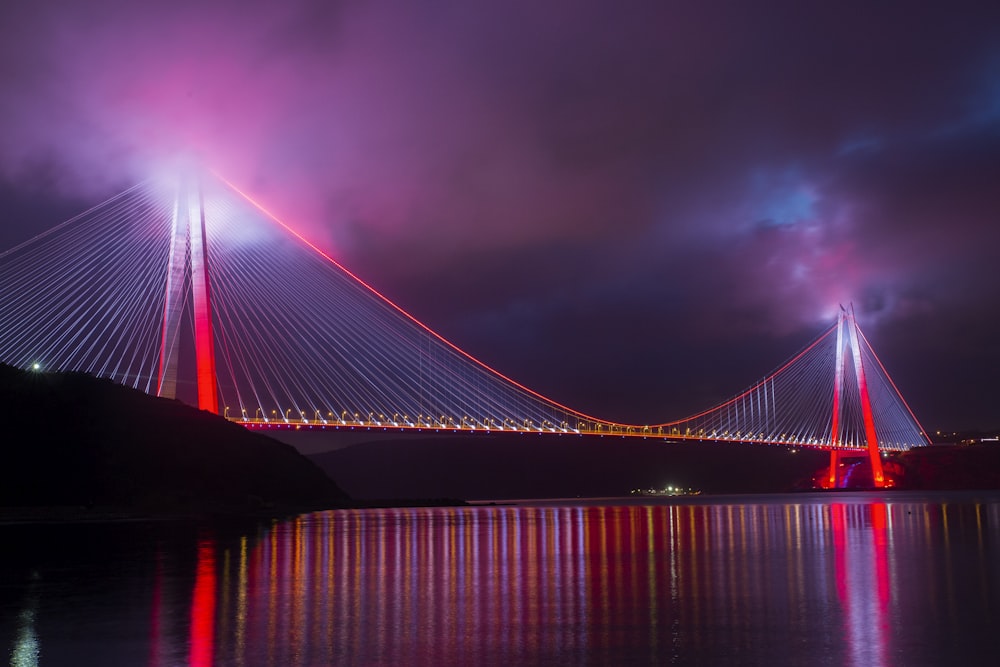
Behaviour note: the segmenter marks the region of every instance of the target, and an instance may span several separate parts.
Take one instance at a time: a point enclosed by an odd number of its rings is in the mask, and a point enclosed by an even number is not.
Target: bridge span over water
[[[252,429],[381,429],[405,432],[509,432],[743,442],[830,450],[832,487],[838,485],[837,464],[842,456],[865,455],[870,461],[876,486],[884,483],[880,456],[930,442],[856,322],[852,309],[842,308],[836,323],[761,380],[718,405],[680,419],[644,424],[625,424],[586,414],[542,395],[471,356],[402,309],[224,179],[207,173],[170,182],[146,181],[0,254],[0,361],[23,368],[85,371],[163,397],[176,398],[187,383],[196,386],[196,405]]]

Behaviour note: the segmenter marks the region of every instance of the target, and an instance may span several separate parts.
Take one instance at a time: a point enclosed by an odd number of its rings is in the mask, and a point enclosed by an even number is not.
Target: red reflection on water
[[[882,503],[873,503],[870,507],[871,513],[875,563],[875,577],[878,594],[878,606],[877,617],[878,631],[877,636],[878,664],[885,664],[888,645],[888,637],[891,630],[889,618],[890,589],[891,587],[890,578],[887,534],[888,530],[888,514],[886,505]]]
[[[878,592],[879,605],[883,616],[880,619],[884,628],[886,620],[884,614],[887,610],[890,599],[890,577],[888,561],[888,542],[887,537],[888,515],[887,506],[883,503],[874,503],[870,506],[871,510],[872,528],[875,556],[875,569]]]
[[[866,667],[885,665],[890,628],[888,619],[891,587],[887,536],[888,524],[888,512],[885,503],[846,505],[837,503],[830,505],[830,516],[833,535],[835,572],[838,595],[845,613],[845,638],[853,664]],[[869,519],[870,525],[866,525],[865,518]]]
[[[214,542],[207,540],[203,540],[198,543],[196,573],[192,599],[190,639],[190,657],[189,664],[193,667],[209,667],[213,666],[214,644],[216,589]]]
[[[885,664],[892,587],[887,534],[891,526],[886,505],[849,504],[608,507],[514,507],[350,510],[320,513],[275,525],[247,544],[246,554],[224,561],[240,569],[221,579],[237,583],[213,596],[216,579],[213,543],[200,544],[191,625],[191,664],[262,664],[397,664],[420,665],[677,662],[696,656],[705,663],[728,662],[743,654],[750,661],[784,661],[810,638],[830,634],[837,664]],[[215,614],[233,608],[232,632],[215,627]],[[759,641],[775,635],[788,638],[784,643]]]
[[[845,609],[850,609],[850,602],[848,598],[848,591],[847,572],[846,521],[844,505],[838,503],[830,504],[831,525],[833,533],[835,578],[838,597]]]

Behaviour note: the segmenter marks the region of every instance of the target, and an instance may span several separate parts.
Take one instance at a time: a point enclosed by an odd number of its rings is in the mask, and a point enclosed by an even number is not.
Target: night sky
[[[1000,428],[1000,3],[744,2],[400,2],[137,0],[4,0],[0,9],[0,248],[9,247],[193,152],[431,327],[501,371],[565,404],[610,419],[646,423],[682,417],[731,396],[762,377],[832,324],[839,305],[853,303],[868,338],[926,430]]]

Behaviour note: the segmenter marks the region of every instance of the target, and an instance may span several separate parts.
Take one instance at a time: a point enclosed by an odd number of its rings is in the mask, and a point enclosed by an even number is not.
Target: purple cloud
[[[160,2],[8,2],[0,12],[0,169],[7,192],[86,202],[156,171],[182,153],[195,153],[418,315],[476,353],[566,402],[579,399],[641,421],[683,414],[694,383],[698,400],[720,399],[780,360],[780,344],[800,344],[834,315],[839,304],[853,301],[879,349],[908,351],[895,364],[951,353],[940,318],[967,320],[989,336],[999,333],[1000,284],[990,272],[998,240],[998,79],[1000,10],[985,2],[893,9],[852,2],[817,8],[782,2],[696,7],[672,3],[504,3]],[[984,426],[997,420],[995,391],[981,386],[968,402],[941,407],[939,383],[912,372],[909,390],[930,421]],[[987,340],[956,362],[958,377],[976,378],[975,368],[1000,364],[1000,352]],[[41,208],[10,223],[1,238],[13,240],[51,223]],[[622,392],[603,389],[628,373],[668,372],[661,382],[626,380]],[[661,407],[656,415],[632,415],[630,406]]]

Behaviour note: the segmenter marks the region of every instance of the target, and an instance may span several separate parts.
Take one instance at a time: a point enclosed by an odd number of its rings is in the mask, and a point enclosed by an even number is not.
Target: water
[[[1000,496],[968,494],[910,495],[895,493],[678,499],[660,504],[602,502],[596,505],[564,503],[452,508],[332,511],[244,529],[168,522],[22,525],[1,525],[0,634],[10,665],[662,665],[993,665],[1000,622]]]

